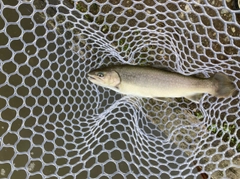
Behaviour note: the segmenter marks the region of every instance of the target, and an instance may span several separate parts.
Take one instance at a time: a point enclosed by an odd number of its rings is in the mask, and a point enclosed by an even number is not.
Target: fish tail
[[[213,76],[212,81],[213,79],[213,84],[215,88],[214,94],[213,95],[217,97],[227,97],[232,95],[232,94],[235,90],[235,86],[232,81],[228,78],[228,76],[222,73],[217,73]]]

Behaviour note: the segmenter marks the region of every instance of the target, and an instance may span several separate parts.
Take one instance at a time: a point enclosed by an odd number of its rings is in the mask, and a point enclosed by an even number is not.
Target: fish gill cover
[[[103,179],[140,178],[158,179],[179,178],[232,178],[240,178],[240,108],[239,104],[240,52],[240,13],[234,1],[210,0],[175,0],[171,1],[163,0],[156,1],[152,0],[139,1],[127,0],[88,0],[84,1],[72,0],[1,0],[0,6],[0,178],[23,179],[52,179],[59,178],[70,179],[99,178]],[[183,98],[158,100],[154,99],[142,99],[129,96],[122,96],[111,90],[97,86],[89,82],[86,74],[92,70],[100,67],[117,64],[161,66],[184,75],[196,75],[202,77],[208,77],[217,72],[225,73],[238,88],[232,97],[221,99],[205,94],[198,105]]]

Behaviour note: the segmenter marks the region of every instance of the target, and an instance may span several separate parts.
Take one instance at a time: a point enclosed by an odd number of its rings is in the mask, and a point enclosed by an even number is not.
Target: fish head
[[[104,87],[111,88],[115,88],[119,85],[121,81],[119,76],[117,72],[116,71],[109,69],[110,70],[98,69],[93,71],[92,71],[88,73],[88,79],[93,83]]]

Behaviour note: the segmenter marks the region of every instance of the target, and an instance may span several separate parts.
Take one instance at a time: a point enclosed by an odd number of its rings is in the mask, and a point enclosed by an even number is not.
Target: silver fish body
[[[226,97],[231,95],[235,88],[233,84],[226,75],[220,73],[216,73],[213,78],[203,79],[189,76],[185,76],[180,74],[149,67],[126,65],[121,66],[117,66],[103,69],[98,69],[93,71],[88,74],[88,79],[92,82],[101,86],[109,88],[123,94],[136,96],[143,97],[148,97],[152,98],[157,97],[186,97],[191,99],[191,97],[197,94],[206,93],[219,97]]]

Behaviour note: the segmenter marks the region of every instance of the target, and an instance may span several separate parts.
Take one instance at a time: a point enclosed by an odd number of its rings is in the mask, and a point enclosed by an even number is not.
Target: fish
[[[193,76],[186,76],[178,73],[147,66],[129,65],[119,65],[117,66],[113,66],[102,68],[96,69],[91,71],[87,74],[88,80],[94,84],[113,90],[121,94],[134,96],[138,97],[149,98],[175,98],[184,97],[196,103],[200,102],[199,101],[199,94],[203,94],[207,93],[213,96],[221,98],[225,98],[231,96],[236,89],[234,83],[230,80],[228,76],[222,73],[218,72],[212,77],[208,78],[200,78]]]

